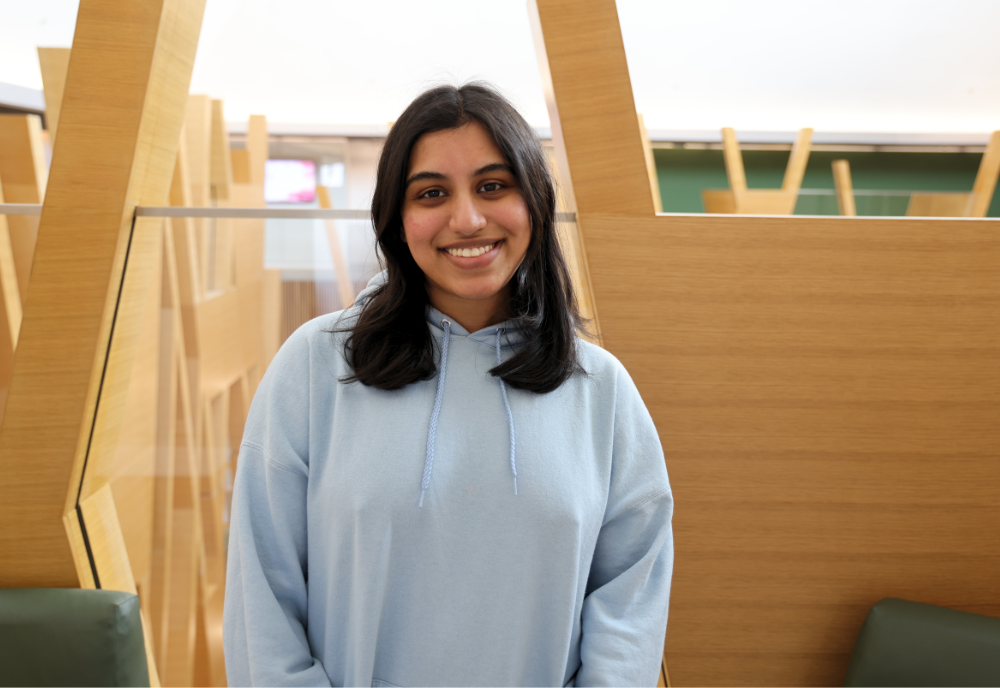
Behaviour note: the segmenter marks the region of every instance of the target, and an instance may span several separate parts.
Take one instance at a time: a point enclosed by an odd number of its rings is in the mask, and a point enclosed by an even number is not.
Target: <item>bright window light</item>
[[[315,162],[308,160],[267,160],[265,170],[265,201],[269,203],[308,203],[315,201],[316,173]]]

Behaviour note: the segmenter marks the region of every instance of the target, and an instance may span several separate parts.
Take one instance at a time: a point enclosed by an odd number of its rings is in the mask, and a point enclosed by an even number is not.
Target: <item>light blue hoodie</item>
[[[258,389],[247,420],[234,487],[224,619],[225,654],[229,685],[445,686],[656,685],[665,632],[672,565],[672,499],[657,431],[626,369],[608,352],[579,339],[580,360],[588,375],[576,374],[552,393],[542,395],[501,386],[488,370],[510,355],[522,339],[513,322],[470,333],[451,321],[446,364],[435,378],[389,392],[337,380],[350,372],[341,352],[346,335],[327,332],[357,316],[357,307],[305,323],[280,349]],[[429,308],[427,320],[440,355],[444,341],[446,315]]]

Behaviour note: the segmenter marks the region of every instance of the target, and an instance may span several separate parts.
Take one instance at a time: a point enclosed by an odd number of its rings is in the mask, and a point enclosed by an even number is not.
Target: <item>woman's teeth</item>
[[[445,249],[449,254],[458,257],[474,257],[482,255],[492,250],[500,242],[496,242],[489,245],[476,248],[453,248]]]

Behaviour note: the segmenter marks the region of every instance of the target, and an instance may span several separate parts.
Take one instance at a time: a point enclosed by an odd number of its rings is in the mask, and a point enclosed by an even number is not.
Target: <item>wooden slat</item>
[[[324,220],[326,235],[333,264],[341,308],[348,308],[353,304],[355,296],[353,285],[342,246],[336,220]],[[331,209],[333,208],[328,189],[321,185],[316,188],[320,208]]]
[[[857,214],[850,170],[849,161],[845,160],[834,160],[832,163],[833,176],[840,214],[844,216],[856,216]]]
[[[54,146],[58,126],[69,63],[70,49],[64,48],[38,47],[38,53],[46,107],[46,128],[48,132],[50,143]]]
[[[734,129],[730,127],[723,127],[722,132],[722,140],[724,161],[731,192],[737,195],[748,190],[742,156]]]
[[[213,205],[211,171],[211,142],[212,112],[211,99],[203,95],[191,95],[188,100],[187,111],[184,129],[187,178],[190,185],[186,205],[204,207]],[[209,259],[212,227],[211,220],[203,218],[193,220],[197,243],[191,249],[197,261],[197,283],[201,290],[196,296],[198,300],[203,299],[209,288],[212,269]],[[186,253],[178,243],[179,269],[183,261],[181,259]],[[183,269],[181,279],[182,294],[184,288]],[[189,353],[196,355],[195,349],[189,348]],[[172,205],[180,204],[172,200]]]
[[[137,204],[158,205],[166,200],[203,10],[203,0],[167,0],[143,3],[93,0],[80,6],[60,119],[59,153],[54,159],[41,218],[30,287],[0,442],[0,586],[76,586],[80,579],[77,569],[90,567],[74,557],[62,516],[74,510],[88,449],[131,234],[133,209]],[[120,390],[104,387],[102,398],[114,397]],[[108,40],[128,35],[129,41]]]
[[[2,419],[13,369],[14,356],[22,318],[22,309],[15,264],[6,215],[0,215],[0,419]],[[4,202],[3,197],[2,185],[0,185],[0,203]]]
[[[0,114],[0,182],[3,186],[3,195],[7,203],[41,203],[45,195],[47,174],[40,118],[36,115]],[[7,218],[22,307],[27,297],[27,290],[37,237],[39,216],[12,215]]]
[[[907,207],[906,215],[912,217],[963,217],[973,199],[970,193],[913,193]]]
[[[249,183],[262,189],[265,181],[265,164],[269,157],[269,137],[266,117],[262,115],[251,115],[248,122],[248,130],[246,142],[246,148],[248,155],[250,176]]]
[[[654,210],[658,213],[663,212],[662,201],[655,161],[647,130],[645,126],[643,116],[638,114],[639,122],[640,132],[651,193],[654,204]]]
[[[736,213],[736,204],[733,191],[727,189],[723,190],[719,189],[706,189],[701,192],[703,204],[704,212],[712,214],[732,214]]]
[[[807,128],[800,130],[791,152],[781,189],[748,189],[742,157],[735,132],[731,127],[722,128],[723,154],[730,186],[729,191],[717,190],[703,190],[702,197],[706,212],[717,213],[788,215],[793,213],[809,156],[812,129]]]

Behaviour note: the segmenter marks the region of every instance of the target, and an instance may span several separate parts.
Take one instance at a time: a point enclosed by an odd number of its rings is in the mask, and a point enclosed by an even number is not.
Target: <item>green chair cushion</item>
[[[137,596],[129,593],[103,590],[40,588],[0,588],[0,686],[149,686],[149,677]]]
[[[1000,686],[1000,619],[917,602],[886,597],[872,607],[858,635],[844,682],[844,686]]]

